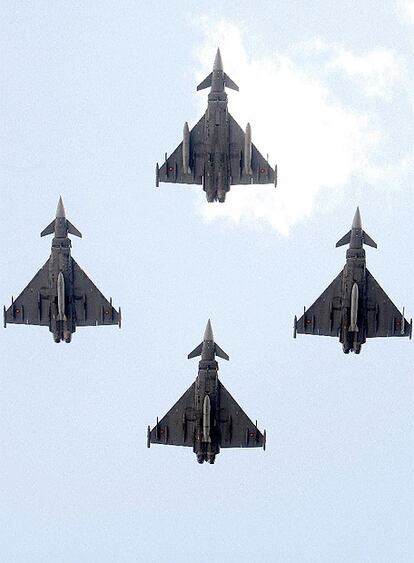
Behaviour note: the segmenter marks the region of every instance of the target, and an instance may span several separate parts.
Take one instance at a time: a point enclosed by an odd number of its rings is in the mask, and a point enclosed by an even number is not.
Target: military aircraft
[[[346,255],[346,266],[309,309],[304,309],[304,314],[300,319],[294,318],[294,339],[297,333],[340,337],[344,353],[354,352],[358,355],[367,338],[399,336],[412,336],[412,319],[409,323],[404,317],[404,312],[399,311],[366,267],[364,244],[377,248],[377,245],[362,228],[359,208],[357,208],[353,221],[351,230],[337,242],[336,247],[350,243]]]
[[[62,340],[69,343],[73,334],[78,326],[88,326],[117,324],[121,327],[121,310],[117,311],[112,305],[112,298],[109,303],[71,256],[71,241],[67,234],[82,236],[76,227],[66,218],[62,198],[59,198],[55,219],[42,231],[41,236],[55,234],[52,243],[51,256],[16,300],[12,300],[12,304],[8,309],[4,308],[4,327],[9,323],[48,326],[53,335],[54,340],[57,344]]]
[[[187,121],[183,130],[183,141],[169,157],[165,153],[165,161],[162,166],[156,165],[156,187],[161,182],[169,182],[189,184],[202,184],[208,202],[224,202],[231,185],[242,184],[260,184],[277,183],[277,169],[273,170],[266,159],[261,155],[251,140],[251,127],[248,123],[244,132],[227,110],[227,96],[225,87],[239,91],[238,87],[223,70],[221,55],[218,48],[212,73],[196,88],[200,90],[211,87],[208,97],[208,110],[190,132]]]
[[[211,325],[209,319],[204,335],[203,341],[187,356],[190,359],[201,355],[197,379],[163,418],[157,422],[152,431],[148,425],[147,438],[147,447],[152,443],[192,447],[199,463],[207,462],[213,464],[221,448],[252,447],[266,447],[266,430],[262,434],[245,413],[218,379],[218,363],[214,357],[218,356],[229,361],[229,356],[215,343]]]

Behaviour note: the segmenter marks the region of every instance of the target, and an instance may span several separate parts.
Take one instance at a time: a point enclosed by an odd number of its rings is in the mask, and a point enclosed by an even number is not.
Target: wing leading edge
[[[156,175],[156,186],[159,182],[193,184],[202,184],[205,168],[205,160],[207,156],[204,140],[204,129],[205,115],[199,121],[189,133],[188,152],[188,158],[189,170],[184,166],[183,141],[164,162],[160,168],[157,164]],[[228,114],[229,126],[229,161],[231,181],[231,185],[248,184],[277,184],[277,177],[275,171],[261,154],[252,142],[251,146],[250,173],[246,174],[244,168],[244,162],[246,147],[246,134],[230,114]]]
[[[156,178],[156,185],[158,186],[159,182],[166,182],[190,184],[202,184],[204,172],[204,161],[205,157],[204,142],[204,115],[189,133],[188,156],[190,170],[184,169],[183,146],[183,141],[165,161],[160,168],[157,163]]]
[[[277,179],[275,171],[261,154],[253,143],[251,143],[251,157],[250,161],[251,173],[246,175],[244,168],[244,164],[246,148],[246,134],[232,116],[228,114],[229,123],[230,157],[231,185],[246,184],[266,184],[273,183],[276,187]]]
[[[157,423],[151,431],[148,427],[148,447],[153,443],[169,445],[193,447],[195,436],[195,416],[194,411],[195,383],[193,383],[175,404],[159,422],[157,418]]]
[[[221,382],[219,382],[220,404],[219,424],[220,430],[220,446],[223,448],[236,448],[263,447],[265,450],[266,440],[266,431],[262,434],[257,427],[257,422],[255,425],[234,399]]]
[[[366,273],[367,295],[367,338],[380,337],[388,337],[409,336],[411,339],[412,329],[412,321],[408,321],[404,317],[404,311],[401,313],[394,304],[369,271],[367,269]]]
[[[294,337],[297,333],[302,334],[308,334],[328,336],[338,336],[341,325],[341,296],[342,270],[338,275],[315,302],[304,313],[297,321],[295,317],[295,328]]]
[[[49,326],[50,322],[50,309],[49,266],[49,258],[47,261],[17,298],[13,301],[11,305],[7,310],[4,307],[4,327],[7,323],[20,324],[25,324],[45,326]]]
[[[110,325],[117,324],[121,327],[121,312],[116,310],[112,304],[112,300],[108,301],[80,267],[72,258],[73,266],[73,273],[74,295],[76,318],[76,326],[83,326]]]

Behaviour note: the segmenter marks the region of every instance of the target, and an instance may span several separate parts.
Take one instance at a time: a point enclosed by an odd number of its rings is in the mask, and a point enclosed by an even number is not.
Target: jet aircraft
[[[354,352],[358,355],[367,338],[399,336],[412,336],[412,319],[409,323],[404,317],[404,312],[399,311],[366,267],[364,244],[377,248],[377,245],[362,228],[359,208],[357,208],[353,221],[351,230],[337,242],[336,248],[349,243],[349,248],[346,253],[346,264],[344,268],[328,287],[309,309],[304,309],[304,313],[298,321],[295,315],[294,324],[294,339],[297,333],[340,337],[344,353]]]
[[[252,422],[218,379],[218,364],[216,356],[229,360],[229,356],[215,343],[211,325],[209,319],[204,335],[203,341],[187,356],[190,359],[201,355],[197,379],[163,418],[157,422],[152,431],[148,425],[147,438],[147,447],[152,443],[192,447],[199,463],[207,462],[213,464],[221,448],[250,447],[265,447],[266,441],[266,431],[262,433],[258,430],[257,425]]]
[[[112,305],[112,298],[109,303],[71,256],[71,241],[67,234],[82,236],[76,227],[66,218],[62,198],[60,198],[57,207],[56,218],[42,231],[41,236],[54,234],[50,257],[28,285],[11,305],[8,309],[4,308],[4,327],[9,323],[48,326],[53,335],[54,341],[58,343],[62,340],[69,343],[73,334],[78,326],[88,326],[117,324],[121,327],[121,310],[117,311]]]
[[[227,110],[227,96],[225,87],[239,91],[238,87],[224,71],[220,52],[218,48],[212,73],[198,85],[197,91],[210,87],[207,111],[190,132],[187,121],[183,130],[183,140],[177,148],[168,158],[166,152],[163,166],[156,165],[156,187],[161,182],[169,182],[189,184],[202,184],[208,202],[224,202],[231,185],[242,184],[260,184],[277,183],[277,169],[273,170],[266,159],[261,155],[251,140],[251,127],[248,123],[244,132]]]

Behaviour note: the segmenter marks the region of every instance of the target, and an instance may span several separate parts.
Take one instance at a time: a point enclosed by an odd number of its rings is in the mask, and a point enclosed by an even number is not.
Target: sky
[[[0,101],[0,294],[4,305],[20,292],[49,257],[51,238],[38,236],[52,219],[61,194],[68,218],[84,235],[73,240],[72,255],[102,292],[123,310],[123,327],[78,328],[70,345],[54,343],[46,328],[9,325],[0,335],[0,557],[8,563],[172,562],[252,562],[406,563],[414,561],[414,509],[413,344],[407,339],[372,339],[365,344],[360,355],[345,356],[336,338],[292,336],[293,317],[316,299],[344,266],[345,250],[334,245],[349,229],[358,204],[364,228],[379,246],[367,249],[367,267],[397,306],[413,317],[414,253],[412,243],[414,139],[414,1],[376,2],[200,2],[191,0],[151,3],[127,0],[120,2],[3,2],[0,29],[1,96]],[[185,120],[192,127],[205,110],[207,93],[195,87],[210,71],[219,45],[226,73],[241,87],[239,92],[229,91],[229,110],[243,128],[251,122],[253,143],[279,167],[279,186],[233,187],[224,205],[207,203],[200,187],[155,184],[155,164],[179,145]],[[220,361],[220,379],[250,417],[267,430],[267,450],[222,450],[215,465],[198,465],[191,449],[146,445],[146,427],[165,414],[197,376],[197,361],[186,356],[200,341],[209,317],[218,343],[230,356],[230,362]]]

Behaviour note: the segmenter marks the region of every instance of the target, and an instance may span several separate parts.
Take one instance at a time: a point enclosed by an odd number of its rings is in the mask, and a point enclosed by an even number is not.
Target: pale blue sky
[[[51,240],[38,235],[53,217],[60,193],[63,197],[68,217],[84,236],[73,241],[73,255],[101,290],[123,308],[123,328],[78,329],[70,345],[56,345],[45,328],[10,326],[1,332],[0,455],[0,559],[8,563],[183,562],[288,562],[407,563],[414,560],[413,345],[406,339],[370,340],[358,356],[345,356],[336,339],[291,336],[293,315],[312,303],[344,265],[345,249],[335,249],[335,243],[349,229],[356,206],[360,205],[364,228],[379,246],[367,251],[368,268],[397,305],[413,316],[413,146],[414,26],[402,4],[370,2],[209,2],[139,2],[3,2],[1,19],[0,194],[0,296],[5,304],[24,287],[48,257]],[[197,78],[207,73],[219,41],[225,68],[242,90],[229,99],[242,127],[250,118],[258,147],[280,165],[278,196],[257,186],[239,196],[233,187],[221,217],[207,217],[202,190],[165,184],[154,189],[155,162],[178,145],[185,119],[194,124],[206,102],[206,92],[196,93]],[[268,430],[268,451],[222,450],[214,466],[199,466],[189,448],[146,447],[146,426],[165,413],[197,376],[197,363],[185,357],[199,342],[209,316],[218,342],[231,359],[220,363],[222,382],[251,417]],[[257,99],[261,110],[250,115]]]

